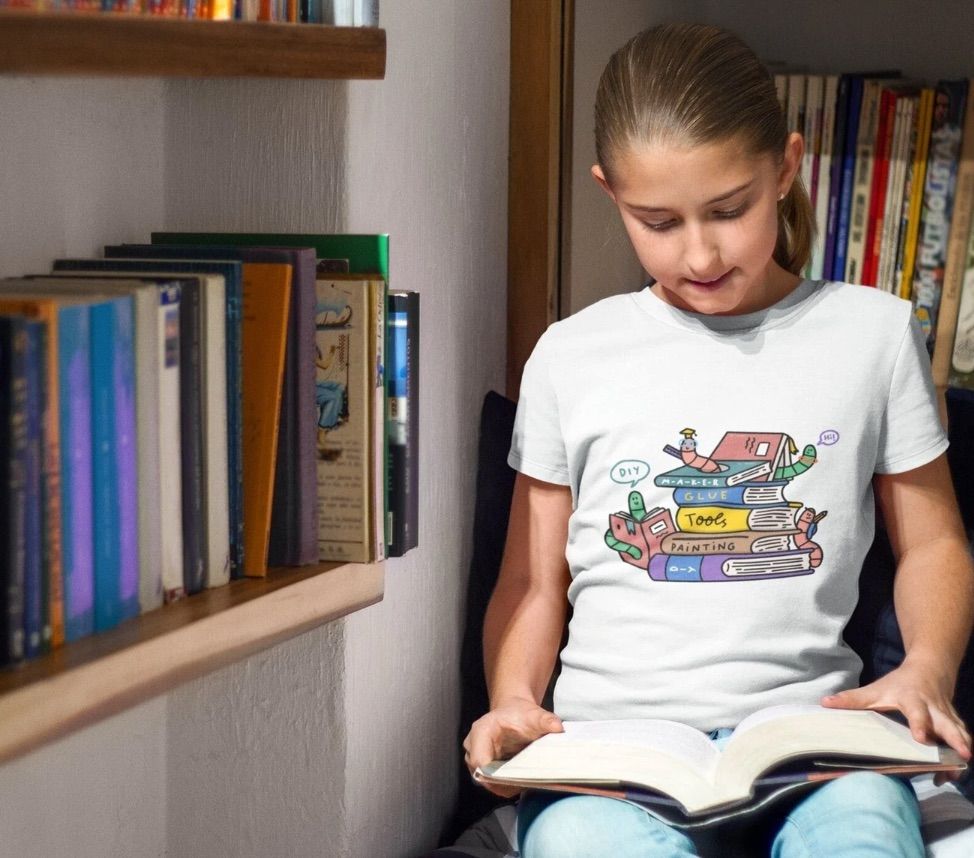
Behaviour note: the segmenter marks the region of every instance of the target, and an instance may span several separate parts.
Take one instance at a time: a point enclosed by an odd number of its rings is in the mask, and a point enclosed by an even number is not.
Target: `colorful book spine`
[[[964,81],[942,81],[937,85],[935,100],[916,263],[913,281],[912,297],[914,310],[926,337],[928,348],[932,351],[934,346],[954,197],[968,84]]]
[[[901,228],[902,244],[898,251],[896,274],[898,295],[905,300],[912,300],[912,287],[926,173],[935,91],[927,86],[921,91],[911,146],[912,161],[908,174],[908,200],[905,204],[904,222]]]
[[[828,207],[824,237],[824,254],[822,270],[822,276],[828,279],[842,279],[836,276],[835,256],[844,165],[844,158],[850,94],[852,75],[840,75],[838,82],[836,100],[828,198]]]
[[[772,505],[781,504],[784,500],[783,490],[788,481],[772,481],[772,482],[753,484],[743,484],[727,487],[705,488],[676,488],[673,494],[674,500],[678,506],[698,506],[721,505],[731,506],[758,505]]]
[[[849,243],[851,210],[856,166],[857,145],[864,80],[862,76],[854,75],[850,77],[840,182],[840,196],[837,203],[835,247],[832,279],[842,281],[847,278],[847,252]]]

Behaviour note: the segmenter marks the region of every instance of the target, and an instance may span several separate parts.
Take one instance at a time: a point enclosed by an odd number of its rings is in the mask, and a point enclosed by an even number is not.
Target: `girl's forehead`
[[[695,145],[651,144],[637,143],[618,153],[612,165],[613,186],[628,203],[643,206],[655,205],[668,206],[679,200],[687,202],[699,199],[708,200],[738,187],[774,175],[774,161],[769,155],[755,156],[736,140]]]

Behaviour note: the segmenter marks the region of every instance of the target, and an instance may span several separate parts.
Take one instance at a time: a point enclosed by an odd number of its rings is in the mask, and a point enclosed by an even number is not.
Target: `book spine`
[[[0,398],[0,470],[0,496],[4,501],[0,509],[0,580],[5,600],[0,611],[0,664],[11,664],[21,661],[25,657],[24,624],[26,469],[27,447],[27,349],[25,321],[16,317],[0,318],[0,367],[5,381]]]
[[[388,556],[393,557],[402,556],[405,552],[407,487],[408,483],[407,444],[409,424],[409,405],[408,352],[406,295],[402,293],[389,293],[389,342],[386,379],[388,394],[387,412],[388,420],[386,433],[388,440],[388,480],[389,516],[390,522]]]
[[[204,563],[205,521],[203,505],[203,454],[201,320],[201,297],[198,283],[188,281],[182,291],[180,307],[180,418],[183,552],[183,594],[199,593],[204,584]],[[170,601],[182,594],[170,591],[167,595]]]
[[[879,96],[878,116],[874,146],[874,158],[863,254],[862,283],[866,285],[877,286],[879,242],[881,238],[885,211],[889,173],[889,164],[895,126],[895,114],[897,103],[897,94],[889,89],[883,89]]]
[[[224,295],[219,307],[219,324],[225,325],[223,354],[224,366],[218,371],[224,380],[225,419],[223,429],[217,430],[224,438],[223,445],[226,449],[219,461],[228,468],[225,478],[228,489],[228,531],[229,571],[225,574],[220,566],[213,581],[223,582],[231,577],[242,577],[245,564],[243,520],[242,389],[242,348],[241,344],[242,304],[242,285],[239,278],[224,279]]]
[[[943,391],[949,380],[961,295],[967,264],[967,253],[974,209],[974,78],[967,99],[969,107],[966,113],[956,186],[955,201],[946,251],[942,293],[938,313],[939,318],[932,360],[932,372],[934,384]]]
[[[45,448],[44,454],[43,509],[44,560],[46,579],[46,613],[48,624],[43,631],[45,638],[42,644],[44,652],[64,644],[65,635],[64,620],[62,507],[59,384],[59,328],[57,310],[45,315],[48,326],[45,335],[45,374],[43,387],[44,427]]]
[[[369,410],[370,418],[370,515],[373,538],[372,554],[374,560],[383,560],[386,555],[385,523],[387,510],[386,497],[386,486],[385,401],[386,321],[387,287],[384,280],[373,280],[370,284],[370,324],[369,328],[371,389]]]
[[[770,530],[789,529],[794,527],[794,509],[781,504],[761,509],[731,507],[726,505],[682,508],[678,509],[676,519],[680,531],[691,533],[727,533],[748,530]],[[774,515],[777,510],[780,514]]]
[[[119,600],[119,620],[139,615],[140,560],[139,555],[139,524],[138,520],[140,476],[138,467],[136,403],[134,316],[133,296],[114,300],[114,358],[113,362],[114,426],[116,445],[118,492]]]
[[[823,277],[825,270],[828,218],[830,205],[835,126],[839,77],[835,75],[826,75],[824,85],[820,142],[820,150],[817,168],[817,188],[814,208],[816,233],[811,264],[810,278],[817,280]]]
[[[181,310],[182,290],[179,285],[159,287],[157,362],[159,377],[159,394],[156,406],[159,429],[159,503],[162,528],[160,539],[162,548],[161,581],[163,601],[172,601],[184,593],[184,552],[182,522],[183,499],[181,453],[181,419],[182,407],[180,386],[181,370]]]
[[[931,352],[934,345],[952,211],[961,140],[961,132],[967,89],[967,81],[942,82],[937,85],[935,115],[932,125],[916,264],[913,281],[913,306]]]
[[[970,390],[974,389],[974,229],[972,229],[968,242],[965,273],[958,315],[957,327],[952,355],[951,372],[949,382],[951,386]]]
[[[835,254],[843,171],[847,118],[849,102],[851,79],[848,75],[839,76],[836,100],[830,174],[828,209],[824,239],[824,255],[822,276],[829,279],[835,279]]]
[[[44,577],[47,571],[46,552],[42,537],[43,521],[43,453],[45,444],[43,419],[45,332],[43,324],[35,321],[25,323],[26,350],[24,363],[26,404],[25,411],[25,435],[26,441],[24,477],[25,481],[24,505],[24,655],[29,659],[41,654],[44,641],[45,607],[48,603],[48,587]]]
[[[909,172],[909,199],[905,220],[902,251],[902,257],[898,262],[898,295],[906,300],[912,300],[912,286],[921,214],[932,119],[934,92],[933,88],[924,88],[921,93],[917,114],[912,153],[912,161]]]
[[[87,306],[69,306],[59,310],[58,394],[59,398],[61,453],[62,547],[65,639],[69,643],[94,631],[94,565],[92,501],[92,460],[90,322]]]
[[[208,278],[203,297],[203,323],[201,333],[202,382],[201,403],[203,410],[203,507],[205,522],[203,587],[213,587],[228,583],[230,579],[232,549],[236,536],[233,503],[238,476],[242,476],[242,461],[231,480],[229,463],[240,451],[240,445],[231,441],[236,436],[239,442],[239,419],[232,418],[231,389],[239,396],[239,372],[234,382],[230,381],[230,366],[236,363],[240,355],[229,357],[228,328],[229,304],[225,287],[220,278]]]
[[[852,283],[863,283],[863,268],[867,223],[869,211],[875,150],[875,140],[878,127],[880,84],[877,80],[866,80],[864,84],[860,115],[860,123],[857,138],[846,262],[845,281]]]
[[[852,76],[850,83],[850,89],[841,172],[841,196],[837,205],[837,219],[833,279],[841,281],[846,279],[846,267],[852,198],[856,164],[856,148],[860,119],[860,109],[862,104],[863,80],[860,76]]]
[[[916,100],[916,96],[909,96],[898,99],[895,122],[893,146],[891,153],[890,175],[883,218],[883,229],[878,241],[877,286],[887,292],[895,293],[897,284],[894,279],[895,261],[898,247],[907,163],[908,164],[910,131]]]
[[[118,451],[118,437],[116,425],[115,382],[115,309],[111,301],[90,305],[92,406],[91,410],[92,462],[92,502],[94,541],[95,599],[94,623],[96,632],[112,628],[121,619],[120,516]]]
[[[407,297],[407,395],[408,429],[406,449],[406,489],[405,526],[403,544],[405,552],[419,546],[420,504],[419,484],[420,476],[420,393],[421,378],[420,355],[421,301],[420,292],[410,292]]]

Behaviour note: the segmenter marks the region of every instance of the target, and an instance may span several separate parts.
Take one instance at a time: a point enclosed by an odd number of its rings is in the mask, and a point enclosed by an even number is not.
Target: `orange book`
[[[64,643],[64,620],[60,472],[60,447],[58,383],[58,328],[57,303],[51,300],[10,298],[4,297],[0,299],[0,312],[19,315],[43,321],[47,323],[46,390],[43,418],[46,441],[44,455],[44,537],[46,541],[50,637],[48,642],[51,649]]]
[[[242,356],[242,418],[243,501],[245,576],[266,576],[278,438],[292,272],[292,265],[245,262],[243,269]]]

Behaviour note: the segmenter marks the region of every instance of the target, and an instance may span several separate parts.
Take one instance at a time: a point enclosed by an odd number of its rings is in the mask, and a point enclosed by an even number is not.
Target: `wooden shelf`
[[[241,77],[346,79],[382,79],[385,73],[386,37],[383,29],[227,21],[200,21],[111,14],[39,13],[16,10],[0,10],[0,73],[180,77]]]
[[[382,599],[384,587],[384,566],[380,564],[324,565],[272,570],[267,579],[243,579],[203,592],[128,621],[114,629],[73,642],[40,659],[0,674],[0,762],[13,758],[199,676]]]

